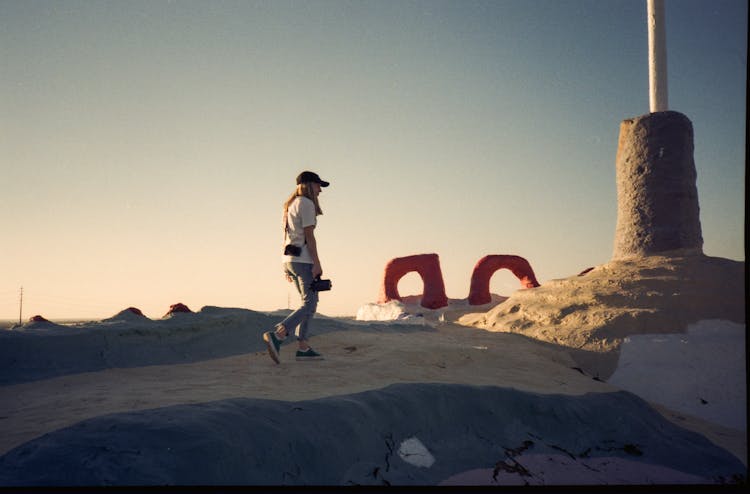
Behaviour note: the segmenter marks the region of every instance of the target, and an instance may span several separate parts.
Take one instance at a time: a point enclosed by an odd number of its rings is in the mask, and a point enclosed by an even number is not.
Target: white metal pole
[[[664,0],[647,0],[649,64],[649,100],[650,112],[668,111],[667,68],[666,42],[664,4]]]

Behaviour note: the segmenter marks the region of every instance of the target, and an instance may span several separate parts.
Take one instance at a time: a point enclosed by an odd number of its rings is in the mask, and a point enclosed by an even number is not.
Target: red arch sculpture
[[[472,274],[469,297],[469,305],[481,305],[491,302],[491,297],[489,287],[490,280],[492,276],[497,270],[505,268],[510,270],[520,281],[523,288],[532,288],[540,286],[535,277],[533,270],[527,260],[519,256],[511,255],[487,255],[478,261]]]
[[[438,254],[420,254],[390,260],[386,265],[379,299],[377,303],[385,303],[392,300],[401,300],[397,285],[401,278],[408,273],[416,271],[425,283],[420,306],[431,309],[435,309],[447,306],[448,302],[439,261]]]

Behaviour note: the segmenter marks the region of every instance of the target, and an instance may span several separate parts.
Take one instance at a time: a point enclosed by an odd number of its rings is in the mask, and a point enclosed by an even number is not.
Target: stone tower
[[[691,121],[683,114],[672,111],[663,111],[625,120],[621,123],[616,162],[616,177],[618,201],[618,212],[612,260],[653,255],[702,255],[703,242],[699,215],[699,206],[696,182],[697,175],[693,155],[693,129]]]

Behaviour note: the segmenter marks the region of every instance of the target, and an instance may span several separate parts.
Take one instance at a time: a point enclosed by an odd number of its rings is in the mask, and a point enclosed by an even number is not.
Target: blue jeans
[[[288,316],[281,322],[287,330],[287,334],[290,334],[292,329],[296,327],[296,336],[298,341],[307,340],[310,323],[316,311],[318,300],[318,293],[309,287],[313,281],[312,269],[313,265],[308,263],[288,262],[284,264],[286,273],[291,277],[302,299],[302,306]]]

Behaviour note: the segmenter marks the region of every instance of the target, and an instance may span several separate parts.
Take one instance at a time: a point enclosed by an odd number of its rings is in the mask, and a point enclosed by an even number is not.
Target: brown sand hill
[[[654,256],[614,261],[597,267],[580,275],[548,282],[539,287],[517,291],[506,300],[485,313],[466,314],[457,321],[463,325],[479,327],[492,331],[518,333],[535,339],[589,352],[607,352],[618,349],[623,339],[629,335],[648,333],[672,333],[684,331],[688,324],[706,319],[723,319],[741,323],[745,322],[744,262],[700,255],[684,257]]]

